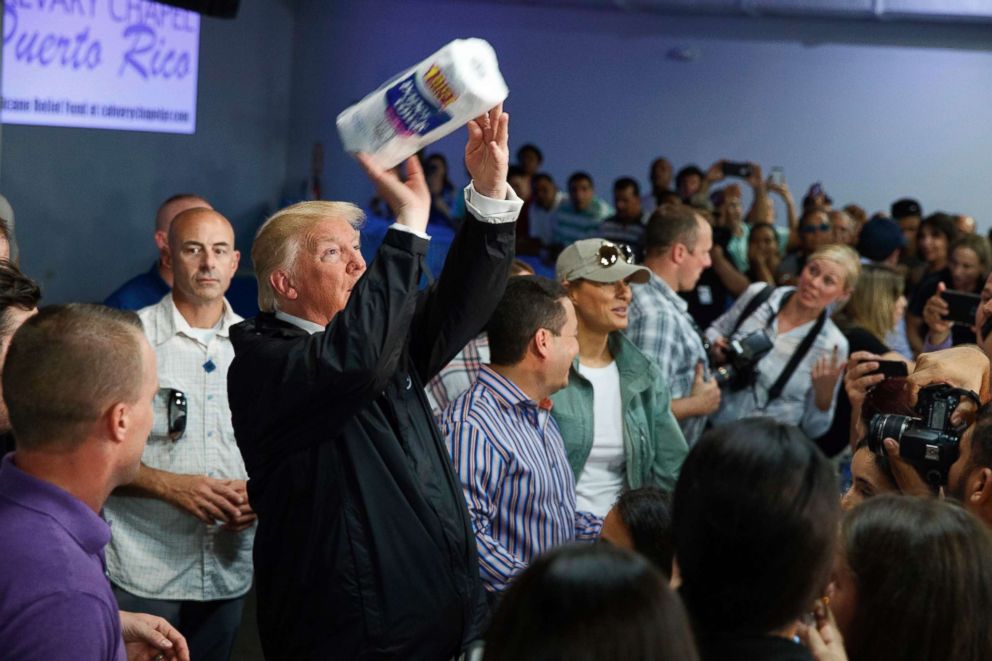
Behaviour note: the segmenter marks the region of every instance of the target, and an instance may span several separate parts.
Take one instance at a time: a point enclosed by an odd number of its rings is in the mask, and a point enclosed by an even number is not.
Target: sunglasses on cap
[[[829,223],[822,223],[818,225],[807,225],[800,228],[800,232],[803,234],[810,234],[820,232],[825,232],[830,231],[831,227]]]
[[[629,264],[634,264],[634,254],[632,249],[627,245],[622,243],[616,244],[604,240],[597,253],[598,262],[602,267],[606,268],[616,264],[618,260],[622,259]]]

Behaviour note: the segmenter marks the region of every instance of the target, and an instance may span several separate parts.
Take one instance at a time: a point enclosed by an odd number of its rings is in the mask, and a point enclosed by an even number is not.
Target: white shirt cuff
[[[419,237],[429,240],[431,238],[427,233],[415,230],[405,225],[397,223],[393,223],[388,229],[395,229],[406,232],[411,233]]]
[[[476,191],[471,181],[464,189],[466,208],[475,218],[483,222],[498,223],[514,222],[518,217],[524,202],[518,197],[511,187],[507,185],[507,192],[505,201],[487,197]]]

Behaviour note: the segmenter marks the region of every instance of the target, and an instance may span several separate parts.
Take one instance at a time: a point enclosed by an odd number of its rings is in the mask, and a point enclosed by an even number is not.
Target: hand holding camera
[[[844,387],[853,410],[859,410],[865,399],[866,394],[870,389],[883,381],[887,376],[878,372],[879,364],[881,357],[870,352],[864,351],[857,351],[850,356],[844,375]]]
[[[726,351],[727,362],[716,370],[714,376],[716,382],[721,386],[728,386],[733,391],[743,390],[756,382],[758,376],[757,363],[774,348],[772,339],[765,330],[757,330],[743,337],[727,342]]]
[[[977,408],[979,402],[975,392],[940,383],[924,386],[919,392],[915,409],[916,417],[894,414],[877,414],[871,418],[867,437],[869,448],[877,455],[891,458],[894,448],[900,458],[913,466],[923,475],[933,491],[946,484],[950,467],[958,459],[960,439],[968,424],[959,416],[953,415],[964,401],[969,401]],[[961,422],[954,422],[955,416]]]

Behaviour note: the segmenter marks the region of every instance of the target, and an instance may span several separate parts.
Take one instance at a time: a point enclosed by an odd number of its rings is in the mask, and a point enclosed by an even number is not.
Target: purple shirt
[[[23,660],[75,659],[122,661],[126,659],[117,605],[105,572],[104,549],[111,536],[110,526],[78,499],[55,485],[26,474],[13,464],[13,454],[7,454],[0,465],[0,654],[4,658]]]

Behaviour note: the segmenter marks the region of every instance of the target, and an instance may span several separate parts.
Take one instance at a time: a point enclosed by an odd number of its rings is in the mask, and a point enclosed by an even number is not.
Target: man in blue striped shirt
[[[471,389],[454,400],[443,414],[442,429],[462,484],[478,546],[481,579],[486,590],[498,593],[505,588],[513,576],[544,551],[572,540],[595,540],[603,523],[597,516],[575,510],[575,484],[556,421],[550,416],[550,395],[567,385],[569,368],[578,351],[578,327],[574,308],[560,284],[541,277],[512,277],[488,327],[492,363],[484,366]]]

